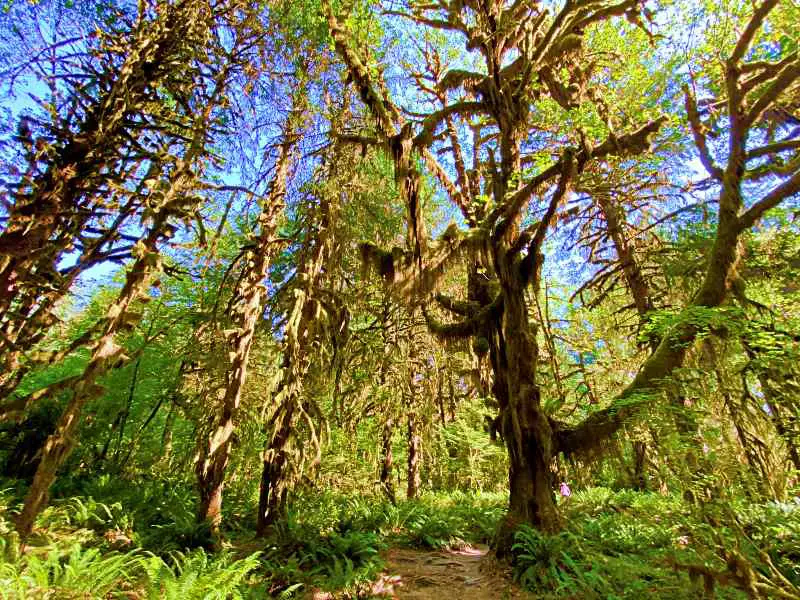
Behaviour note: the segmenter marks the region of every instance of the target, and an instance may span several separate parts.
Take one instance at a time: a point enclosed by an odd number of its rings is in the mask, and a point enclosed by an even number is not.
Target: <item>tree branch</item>
[[[766,211],[776,207],[784,200],[795,194],[800,193],[800,172],[796,172],[792,177],[777,186],[764,197],[753,205],[738,218],[738,231],[742,231],[751,227],[757,222]]]
[[[443,294],[436,294],[434,297],[437,302],[444,308],[460,316],[465,316],[465,317],[473,315],[479,310],[480,306],[477,302],[463,301],[457,301],[450,297]]]
[[[349,46],[345,31],[335,16],[329,1],[325,1],[322,6],[327,17],[330,32],[333,39],[335,48],[344,61],[364,103],[371,111],[378,124],[380,130],[386,137],[393,137],[396,133],[395,123],[399,120],[399,116],[388,98],[377,92],[367,69],[361,62]]]
[[[691,130],[695,144],[698,150],[700,160],[705,169],[712,178],[721,181],[723,176],[722,170],[714,162],[709,150],[695,99],[691,93],[688,86],[684,86],[685,105]]]
[[[787,90],[791,84],[795,82],[800,76],[800,59],[786,66],[779,72],[767,90],[763,92],[748,112],[744,120],[744,125],[748,127],[755,123],[763,113],[775,102],[779,95]]]
[[[778,4],[778,0],[765,0],[754,12],[744,31],[738,40],[730,59],[734,63],[740,62],[743,58],[753,40],[756,33],[761,27],[768,13]]]
[[[422,126],[422,130],[414,137],[414,147],[419,148],[424,148],[429,146],[433,141],[434,134],[436,129],[441,122],[453,115],[472,115],[486,113],[487,109],[486,105],[482,102],[472,101],[462,101],[445,107],[426,116],[423,121]]]
[[[437,321],[430,314],[425,306],[422,307],[422,312],[430,331],[435,335],[441,339],[453,339],[466,338],[478,334],[489,320],[497,317],[501,314],[503,306],[502,294],[498,294],[493,301],[471,317],[459,322],[450,324],[443,324]]]

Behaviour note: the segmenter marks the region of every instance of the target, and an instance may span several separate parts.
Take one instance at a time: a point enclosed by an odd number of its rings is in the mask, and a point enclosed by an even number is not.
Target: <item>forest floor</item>
[[[529,594],[519,589],[512,581],[510,568],[493,559],[488,553],[488,547],[481,545],[467,545],[457,549],[436,551],[402,548],[391,548],[385,555],[386,565],[380,576],[372,585],[371,596],[375,598],[393,598],[415,600],[507,600],[513,598],[531,598]],[[315,600],[325,599],[325,595],[315,595]]]

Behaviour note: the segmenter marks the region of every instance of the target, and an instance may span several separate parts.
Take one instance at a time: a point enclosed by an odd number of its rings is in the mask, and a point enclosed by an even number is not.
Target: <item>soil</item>
[[[390,549],[386,556],[386,567],[381,577],[373,584],[372,593],[375,598],[392,598],[414,600],[509,600],[513,598],[531,598],[529,594],[522,591],[511,581],[509,569],[489,556],[487,547],[467,545],[459,549],[436,551],[425,551],[409,549]]]

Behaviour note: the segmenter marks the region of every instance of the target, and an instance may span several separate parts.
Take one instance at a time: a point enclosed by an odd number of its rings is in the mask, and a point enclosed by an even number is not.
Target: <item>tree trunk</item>
[[[648,490],[646,465],[647,453],[647,443],[641,440],[635,440],[631,444],[633,455],[633,469],[632,482],[634,489],[641,491]]]
[[[420,463],[421,443],[421,437],[418,432],[418,423],[416,415],[412,412],[408,412],[407,431],[408,458],[407,463],[407,499],[415,499],[418,495],[421,483]]]
[[[202,447],[196,470],[200,499],[197,516],[198,522],[208,522],[214,532],[218,528],[221,520],[221,507],[226,468],[229,461],[235,417],[239,407],[246,378],[250,352],[257,322],[261,316],[263,291],[262,281],[266,275],[269,263],[267,248],[275,228],[276,219],[272,216],[262,224],[262,233],[259,237],[258,251],[249,253],[246,273],[237,291],[243,305],[237,308],[236,329],[229,340],[232,358],[226,373],[226,386],[219,417],[211,434]],[[277,214],[278,207],[267,206],[264,211]],[[266,202],[273,199],[271,194]]]
[[[272,243],[278,224],[278,218],[283,210],[288,181],[290,164],[295,142],[297,123],[288,122],[274,170],[275,174],[270,184],[269,191],[263,201],[258,221],[258,234],[251,249],[246,254],[242,276],[235,292],[237,301],[232,314],[235,328],[227,337],[230,359],[225,376],[225,391],[219,416],[214,429],[206,443],[202,447],[196,470],[200,499],[197,517],[198,522],[208,522],[215,533],[221,521],[221,503],[234,426],[234,419],[239,408],[242,393],[247,377],[248,364],[256,326],[263,313],[263,298],[267,288],[262,284],[269,271]],[[301,96],[296,92],[293,97],[293,108],[297,109],[302,103]],[[289,112],[289,119],[296,118],[297,110]]]
[[[103,335],[98,341],[93,351],[92,356],[79,379],[73,386],[71,398],[59,420],[54,433],[49,437],[42,450],[42,458],[24,503],[23,510],[17,521],[17,529],[23,542],[31,532],[36,517],[48,501],[49,490],[55,480],[57,471],[73,449],[83,407],[88,402],[100,396],[105,390],[95,383],[100,377],[126,360],[122,347],[115,343],[115,337],[119,330],[132,319],[128,312],[134,302],[146,292],[151,276],[160,270],[160,261],[157,244],[167,226],[170,212],[163,211],[156,216],[148,233],[140,242],[142,246],[139,257],[126,275],[126,281],[117,298],[109,307],[106,314]],[[176,185],[171,192],[176,194],[180,186]]]
[[[534,333],[530,328],[524,290],[514,285],[503,290],[504,298],[502,321],[495,343],[498,355],[495,370],[495,394],[500,404],[501,426],[509,457],[509,511],[497,534],[496,549],[501,555],[510,550],[514,532],[519,525],[525,523],[547,532],[556,531],[561,525],[555,501],[551,468],[554,441],[551,425],[541,406],[539,388],[535,381],[538,351]]]
[[[280,425],[276,430],[263,456],[263,466],[260,487],[256,534],[259,538],[264,536],[271,525],[284,516],[285,512],[287,495],[288,491],[286,473],[288,458],[288,448],[294,425],[295,405],[288,405],[282,416]]]
[[[381,490],[386,497],[392,504],[396,504],[396,498],[395,491],[392,479],[393,461],[392,443],[393,431],[393,419],[387,418],[384,424],[382,435],[382,458],[380,476],[380,482]]]
[[[213,458],[205,457],[198,461],[196,470],[197,474],[199,494],[199,502],[197,516],[197,523],[207,522],[213,533],[217,531],[221,522],[222,498],[224,486],[224,476],[230,454],[230,439],[233,432],[233,423],[232,414],[229,414],[214,432],[209,443]]]
[[[42,449],[42,457],[24,502],[23,509],[17,520],[16,527],[22,541],[26,539],[32,531],[36,517],[49,500],[49,490],[55,480],[58,469],[73,449],[75,441],[74,437],[79,423],[82,408],[88,398],[76,390],[73,394],[69,403],[63,412],[57,424],[55,432],[49,436]]]

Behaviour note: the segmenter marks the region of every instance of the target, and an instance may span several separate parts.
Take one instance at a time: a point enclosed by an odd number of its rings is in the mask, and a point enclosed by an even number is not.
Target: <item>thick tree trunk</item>
[[[510,462],[509,473],[509,510],[511,519],[517,523],[528,523],[544,531],[556,531],[561,524],[555,503],[554,484],[550,467],[552,460],[552,435],[549,423],[543,414],[538,414],[529,407],[522,407],[515,411],[515,416],[510,418],[525,422],[515,434],[506,429],[504,434]]]
[[[561,525],[555,501],[554,486],[551,470],[554,443],[551,425],[541,406],[539,388],[535,381],[538,352],[534,333],[530,329],[524,291],[517,284],[504,288],[504,306],[501,325],[496,343],[498,354],[495,371],[495,394],[499,401],[503,436],[509,453],[509,511],[499,530],[496,545],[497,552],[503,554],[509,550],[513,541],[513,533],[520,524],[529,524],[543,531],[556,531]]]
[[[387,418],[384,424],[382,435],[382,457],[380,475],[380,481],[381,491],[392,504],[396,504],[396,498],[394,486],[392,479],[393,463],[392,438],[393,436],[393,419]]]
[[[217,531],[221,522],[222,499],[224,486],[224,476],[230,454],[230,439],[233,432],[233,424],[232,415],[228,415],[220,424],[213,434],[210,444],[213,453],[211,457],[205,457],[197,463],[197,474],[199,494],[199,502],[197,516],[198,523],[208,523],[213,533]]]

